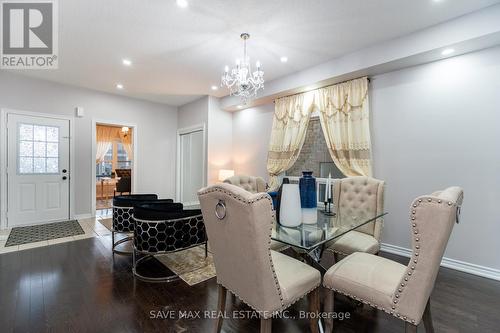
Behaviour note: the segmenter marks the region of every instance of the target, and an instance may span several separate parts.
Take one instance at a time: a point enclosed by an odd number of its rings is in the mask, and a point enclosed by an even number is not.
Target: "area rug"
[[[112,218],[99,218],[98,221],[109,230],[112,231]]]
[[[192,286],[212,278],[216,276],[216,273],[212,255],[209,252],[207,258],[205,258],[205,245],[195,247],[182,251],[156,256],[157,259],[169,269],[176,274],[189,285]]]
[[[5,247],[37,242],[85,234],[85,233],[77,220],[70,220],[68,221],[59,222],[23,227],[13,227],[6,242]]]
[[[209,251],[208,256],[209,257],[205,258],[205,245],[201,245],[189,249],[177,252],[154,256],[157,260],[178,276],[189,285],[192,286],[207,280],[216,276],[213,258]],[[100,218],[98,221],[108,229],[111,231],[112,227],[112,218]]]

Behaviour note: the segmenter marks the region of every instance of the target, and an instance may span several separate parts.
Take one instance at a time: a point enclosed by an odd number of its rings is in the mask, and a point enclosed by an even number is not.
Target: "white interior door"
[[[69,219],[70,210],[69,185],[70,170],[69,129],[69,120],[30,116],[14,114],[8,114],[7,121],[8,139],[7,143],[8,157],[7,165],[8,199],[7,221],[8,227]]]
[[[204,132],[201,130],[180,135],[180,168],[181,202],[187,205],[198,204],[197,191],[204,186],[203,178],[204,170]]]

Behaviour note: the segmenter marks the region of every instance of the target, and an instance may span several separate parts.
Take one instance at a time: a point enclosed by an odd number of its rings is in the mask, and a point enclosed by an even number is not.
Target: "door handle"
[[[62,179],[65,180],[67,179],[67,176],[63,176]]]

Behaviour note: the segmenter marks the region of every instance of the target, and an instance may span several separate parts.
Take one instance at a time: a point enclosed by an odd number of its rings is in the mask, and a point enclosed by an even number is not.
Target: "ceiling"
[[[182,105],[203,95],[225,96],[229,93],[223,88],[212,92],[211,85],[220,85],[220,76],[225,65],[232,65],[242,52],[240,32],[250,32],[248,52],[252,62],[261,60],[267,81],[301,70],[353,51],[428,27],[500,2],[499,0],[379,0],[375,1],[357,0],[237,0],[188,0],[188,8],[178,7],[175,0],[59,0],[60,21],[59,70],[25,71],[22,74],[67,84],[174,105]],[[122,58],[130,59],[134,63],[129,68],[122,65]],[[288,63],[280,63],[280,56],[288,56]],[[116,90],[116,83],[124,84],[124,90]]]

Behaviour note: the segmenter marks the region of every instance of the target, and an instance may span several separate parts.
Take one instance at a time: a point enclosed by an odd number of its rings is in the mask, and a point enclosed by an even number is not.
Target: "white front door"
[[[70,178],[69,147],[69,120],[13,114],[7,114],[7,123],[8,139],[7,143],[8,157],[7,163],[8,201],[7,219],[8,227],[69,219],[69,206],[70,202],[69,195]]]

